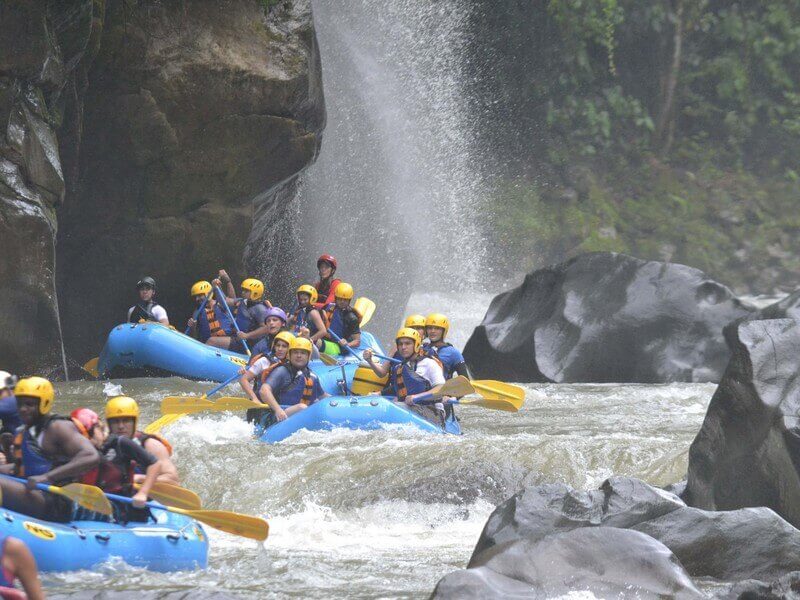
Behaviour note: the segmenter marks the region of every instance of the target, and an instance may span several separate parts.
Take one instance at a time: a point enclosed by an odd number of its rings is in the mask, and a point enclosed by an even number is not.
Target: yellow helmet
[[[414,347],[415,351],[420,349],[421,344],[422,340],[420,334],[415,329],[408,327],[403,327],[397,331],[395,339],[396,342],[402,338],[406,338],[414,340]]]
[[[241,289],[248,289],[251,293],[251,300],[256,301],[260,300],[264,294],[265,288],[264,284],[260,280],[253,278],[248,278],[243,281],[242,280]]]
[[[443,337],[445,337],[449,330],[449,319],[444,314],[438,313],[432,313],[427,316],[425,321],[425,325],[429,327],[439,327],[444,329]]]
[[[21,379],[16,383],[13,394],[17,397],[32,397],[39,399],[39,412],[43,415],[49,413],[54,402],[54,389],[50,381],[41,377],[35,376]]]
[[[405,328],[422,327],[426,327],[426,320],[424,316],[419,314],[412,314],[405,319],[403,327]]]
[[[304,351],[311,354],[312,350],[312,343],[309,339],[300,337],[295,337],[291,342],[289,348],[289,352],[297,350]]]
[[[139,409],[137,402],[132,398],[125,396],[118,396],[108,400],[105,409],[105,419],[124,418],[134,418],[138,423]],[[137,427],[135,423],[134,428]]]
[[[271,347],[274,347],[275,342],[279,340],[285,342],[291,347],[295,337],[291,332],[287,331],[282,331],[277,333],[272,341]]]
[[[313,304],[317,302],[318,298],[318,293],[315,287],[311,285],[307,284],[303,284],[296,289],[296,295],[299,295],[301,293],[307,293],[310,297],[310,303]]]
[[[347,283],[342,282],[337,285],[335,289],[334,296],[337,299],[352,299],[354,295],[354,291],[352,286]]]
[[[190,294],[193,297],[199,295],[206,295],[211,292],[212,288],[211,284],[207,281],[199,281],[194,284],[191,289]]]

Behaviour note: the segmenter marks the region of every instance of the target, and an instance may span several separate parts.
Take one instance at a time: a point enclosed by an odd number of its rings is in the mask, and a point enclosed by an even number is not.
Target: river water
[[[700,425],[715,385],[678,384],[674,385],[527,385],[524,410],[515,414],[460,407],[464,436],[426,435],[401,429],[373,432],[301,433],[272,447],[253,440],[250,428],[237,415],[188,416],[164,431],[176,448],[175,458],[186,486],[200,493],[205,506],[265,516],[272,526],[269,539],[262,544],[210,530],[211,550],[209,570],[181,574],[155,574],[113,562],[94,571],[44,576],[48,591],[57,597],[84,596],[88,590],[143,591],[153,597],[181,597],[187,590],[221,592],[237,597],[424,598],[445,573],[464,566],[492,508],[526,483],[560,481],[579,487],[595,487],[611,474],[631,475],[659,485],[681,480],[686,470],[688,447]],[[158,404],[164,395],[202,392],[212,385],[172,378],[121,381],[124,391],[141,401],[144,423],[158,417]],[[78,382],[58,385],[57,410],[62,413],[84,404],[99,410],[103,403],[101,382]]]

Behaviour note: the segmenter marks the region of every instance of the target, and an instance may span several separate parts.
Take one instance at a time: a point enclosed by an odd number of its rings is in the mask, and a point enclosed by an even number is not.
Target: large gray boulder
[[[465,348],[464,354],[475,376],[518,381],[589,382],[696,382],[719,381],[730,356],[723,337],[723,326],[755,310],[737,299],[727,287],[710,279],[701,271],[684,265],[643,260],[617,253],[590,253],[528,274],[522,285],[494,298],[480,326],[476,328]]]
[[[436,586],[431,598],[438,599],[530,598],[539,599],[559,597],[573,591],[589,591],[597,597],[678,598],[703,598],[680,563],[668,548],[652,538],[638,532],[608,527],[597,527],[556,533],[543,538],[529,537],[495,546],[474,559],[469,569],[449,573]]]
[[[684,503],[675,495],[632,478],[624,477],[612,477],[604,482],[599,490],[587,491],[576,490],[564,484],[546,484],[529,487],[516,494],[495,509],[489,518],[475,548],[469,566],[473,566],[479,555],[495,545],[523,538],[537,540],[552,534],[579,528],[604,526],[620,528],[628,528],[685,507]]]
[[[685,508],[639,524],[632,528],[658,540],[673,552],[692,576],[705,576],[727,581],[735,581],[743,579],[774,579],[792,571],[800,570],[800,531],[791,525],[770,509],[761,507],[740,509],[733,511],[708,511],[692,508]]]
[[[708,510],[729,510],[753,506],[767,506],[795,526],[800,526],[800,478],[798,472],[800,451],[800,322],[792,319],[747,321],[729,332],[733,355],[724,377],[710,403],[703,425],[690,448],[687,487],[683,497],[692,506]]]

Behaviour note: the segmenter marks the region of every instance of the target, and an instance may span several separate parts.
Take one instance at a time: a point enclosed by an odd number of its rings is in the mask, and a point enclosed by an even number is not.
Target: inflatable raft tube
[[[197,380],[221,382],[230,378],[241,368],[247,364],[247,356],[206,345],[172,328],[157,323],[120,324],[110,332],[105,345],[99,357],[97,369],[100,377],[119,378],[150,376],[178,376]],[[311,368],[319,376],[324,389],[331,394],[343,393],[336,383],[341,377],[341,367],[329,367],[318,361],[312,361]],[[348,389],[355,372],[357,358],[341,356],[341,362],[345,362],[346,378]],[[369,346],[382,354],[382,349],[375,338],[369,332],[362,332],[362,350]]]
[[[209,546],[207,535],[199,523],[184,516],[161,510],[151,510],[156,521],[123,525],[93,521],[76,521],[68,523],[53,523],[28,516],[0,507],[0,532],[22,540],[30,548],[40,571],[68,571],[91,569],[113,557],[120,558],[129,565],[162,572],[202,569],[207,567]]]
[[[402,405],[393,401],[392,397],[378,396],[331,396],[315,403],[306,409],[266,428],[262,425],[256,427],[256,435],[262,442],[273,443],[284,440],[300,430],[325,431],[340,428],[355,430],[372,430],[381,429],[387,426],[410,426],[419,430],[435,434],[461,434],[459,422],[454,416],[447,420],[445,430]]]

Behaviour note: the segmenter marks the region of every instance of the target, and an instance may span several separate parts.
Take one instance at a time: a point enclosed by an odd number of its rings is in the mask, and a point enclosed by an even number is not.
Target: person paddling
[[[266,335],[256,344],[251,349],[252,355],[265,354],[270,354],[272,350],[272,344],[277,334],[283,330],[287,323],[287,316],[284,310],[278,307],[273,307],[266,310],[265,327]]]
[[[319,339],[319,350],[330,354],[340,354],[347,351],[341,348],[346,345],[352,348],[357,348],[361,342],[360,322],[361,317],[351,305],[354,294],[354,290],[350,284],[342,282],[337,287],[335,293],[335,303],[327,305],[322,315],[326,329],[336,334],[339,338],[338,342]]]
[[[218,303],[212,292],[212,285],[207,281],[198,281],[191,287],[190,294],[199,308],[205,300],[205,305],[196,318],[193,316],[189,318],[187,323],[190,329],[191,335],[205,344],[219,348],[228,349],[232,341],[236,339],[234,335],[234,325],[224,307]],[[211,295],[206,302],[205,299],[210,292]]]
[[[308,365],[312,350],[312,343],[306,338],[294,338],[289,347],[289,364],[281,364],[269,374],[261,388],[262,399],[269,407],[278,421],[283,421],[289,416],[303,410],[318,400],[329,396],[323,390],[317,375],[309,370]]]
[[[335,291],[342,280],[334,278],[338,263],[335,257],[329,254],[322,254],[317,261],[317,266],[319,274],[319,279],[315,285],[318,295],[318,302],[314,303],[314,307],[320,310],[324,308],[335,301]]]
[[[420,334],[412,328],[401,328],[396,335],[395,341],[401,364],[391,365],[390,384],[398,402],[403,402],[412,410],[432,422],[444,427],[445,412],[443,403],[438,402],[433,405],[415,404],[415,399],[429,391],[434,387],[445,383],[444,373],[440,362],[433,356],[426,354],[422,348]],[[366,349],[363,354],[364,358],[377,375],[384,376],[386,372],[374,360],[371,349]]]
[[[164,325],[169,325],[168,315],[165,309],[154,301],[154,297],[156,292],[156,282],[152,277],[146,276],[137,282],[136,286],[139,296],[139,301],[127,311],[127,322],[132,323],[138,323],[143,320],[146,321],[158,322]]]
[[[113,503],[115,521],[125,523],[133,521],[146,522],[151,514],[145,508],[149,493],[160,472],[161,464],[159,460],[132,439],[109,433],[95,412],[87,408],[80,408],[72,411],[71,417],[86,438],[90,440],[100,454],[100,465],[81,476],[80,483],[100,487],[104,492],[131,497],[133,501],[133,505]],[[145,471],[145,476],[138,491],[134,486],[137,467]]]
[[[296,336],[287,331],[281,331],[274,337],[270,354],[253,355],[247,368],[240,371],[241,376],[239,382],[242,389],[253,402],[262,402],[261,388],[269,375],[278,365],[287,363],[289,347]],[[258,382],[256,386],[252,385],[254,381]]]
[[[245,350],[240,340],[246,340],[252,347],[267,335],[268,331],[265,322],[268,310],[272,308],[272,304],[264,298],[265,287],[262,281],[254,278],[248,278],[242,281],[240,288],[241,297],[236,297],[231,280],[224,269],[219,271],[219,281],[226,284],[226,302],[231,307],[232,313],[239,329],[237,333],[238,340],[232,341],[227,349],[241,353]]]
[[[289,316],[288,326],[294,326],[297,335],[308,338],[316,345],[318,341],[326,336],[327,332],[322,316],[319,311],[313,306],[317,303],[318,294],[315,288],[307,283],[298,287],[296,293],[298,308],[293,315]]]
[[[27,485],[4,478],[0,478],[3,505],[11,510],[46,520],[64,522],[72,520],[75,514],[75,504],[64,497],[35,489],[38,483],[61,485],[76,481],[80,476],[99,465],[99,456],[90,442],[82,436],[71,419],[51,413],[55,396],[53,386],[47,379],[40,377],[30,377],[18,381],[14,389],[23,426],[19,429],[14,442],[15,463],[0,466],[0,472],[27,478]]]
[[[0,535],[0,598],[11,600],[44,600],[45,597],[42,588],[35,559],[26,544],[21,540],[10,536]],[[24,590],[24,594],[14,587],[15,578],[19,580]]]
[[[445,379],[449,379],[455,376],[462,375],[468,378],[471,378],[464,358],[460,351],[451,344],[445,341],[450,325],[448,317],[440,313],[432,313],[427,316],[425,321],[427,336],[429,340],[427,347],[433,349],[443,366]]]
[[[172,460],[172,447],[168,441],[159,434],[142,432],[137,429],[139,414],[138,403],[132,398],[125,396],[119,396],[108,399],[105,408],[105,419],[111,433],[134,440],[157,459],[160,463],[160,470],[156,480],[177,485],[180,483],[177,469]],[[143,483],[146,478],[142,467],[137,467],[137,472],[133,479],[137,483]]]

